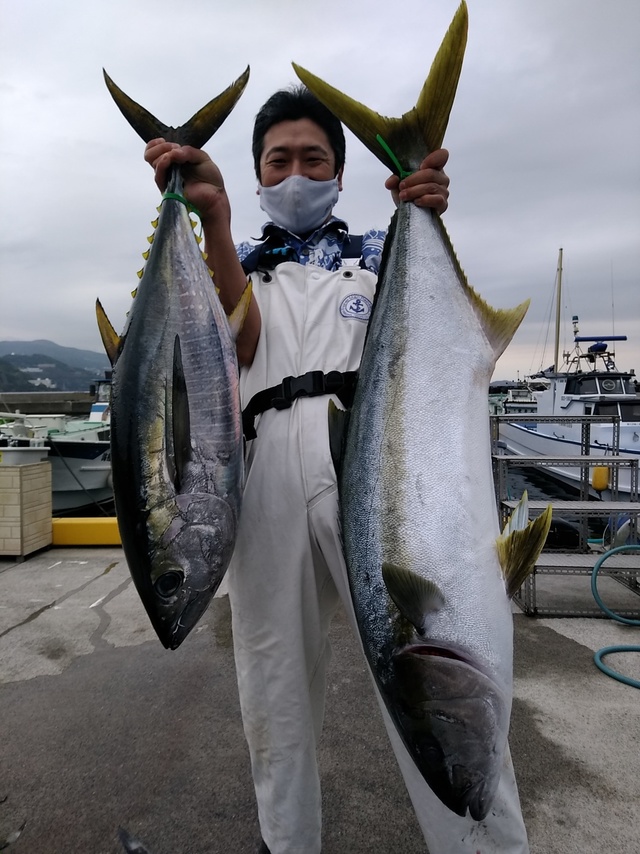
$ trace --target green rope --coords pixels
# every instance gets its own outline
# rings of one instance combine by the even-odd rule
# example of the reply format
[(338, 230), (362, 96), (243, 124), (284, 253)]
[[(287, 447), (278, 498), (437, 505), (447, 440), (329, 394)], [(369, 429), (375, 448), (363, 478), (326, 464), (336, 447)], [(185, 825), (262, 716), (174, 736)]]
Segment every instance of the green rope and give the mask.
[(388, 145), (379, 134), (375, 138), (385, 151), (392, 161), (398, 173), (401, 180), (413, 174), (412, 172), (404, 170), (399, 161)]
[(165, 192), (162, 197), (164, 199), (173, 199), (178, 201), (185, 205), (188, 211), (193, 213), (201, 219), (202, 219), (200, 212), (189, 202), (186, 198), (179, 194), (170, 192)]

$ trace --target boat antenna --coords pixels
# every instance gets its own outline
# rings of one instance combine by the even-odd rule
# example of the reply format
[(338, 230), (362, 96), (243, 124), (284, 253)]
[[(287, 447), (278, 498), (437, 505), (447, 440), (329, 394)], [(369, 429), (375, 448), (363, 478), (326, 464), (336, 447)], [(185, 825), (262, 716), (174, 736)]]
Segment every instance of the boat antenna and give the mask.
[(557, 271), (556, 304), (555, 335), (554, 362), (554, 370), (556, 373), (560, 370), (559, 357), (560, 325), (561, 303), (562, 269), (562, 265), (563, 249), (561, 247), (559, 251)]

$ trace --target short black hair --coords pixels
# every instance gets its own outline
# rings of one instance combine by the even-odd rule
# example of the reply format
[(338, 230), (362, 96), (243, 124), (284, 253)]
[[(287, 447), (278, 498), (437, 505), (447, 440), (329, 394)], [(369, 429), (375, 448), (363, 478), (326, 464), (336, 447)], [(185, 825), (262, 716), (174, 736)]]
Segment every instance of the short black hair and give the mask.
[(323, 129), (327, 136), (335, 157), (336, 175), (345, 163), (345, 139), (341, 122), (304, 86), (300, 85), (284, 90), (279, 90), (266, 101), (256, 116), (253, 133), (252, 149), (256, 174), (260, 181), (260, 160), (264, 145), (264, 137), (271, 127), (281, 122), (309, 119)]

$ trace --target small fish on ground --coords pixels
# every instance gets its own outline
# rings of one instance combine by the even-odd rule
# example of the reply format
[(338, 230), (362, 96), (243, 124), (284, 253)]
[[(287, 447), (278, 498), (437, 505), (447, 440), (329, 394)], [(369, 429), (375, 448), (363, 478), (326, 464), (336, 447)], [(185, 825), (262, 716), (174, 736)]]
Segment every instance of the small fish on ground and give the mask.
[(142, 843), (133, 837), (123, 828), (118, 828), (118, 837), (123, 846), (124, 850), (129, 854), (151, 854), (148, 848)]

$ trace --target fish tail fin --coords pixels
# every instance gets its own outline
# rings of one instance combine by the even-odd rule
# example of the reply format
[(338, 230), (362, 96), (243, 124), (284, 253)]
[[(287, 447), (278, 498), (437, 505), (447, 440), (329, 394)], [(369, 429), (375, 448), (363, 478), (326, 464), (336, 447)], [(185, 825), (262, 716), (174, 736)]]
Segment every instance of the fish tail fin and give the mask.
[(466, 3), (462, 1), (438, 51), (415, 107), (400, 118), (387, 118), (382, 116), (329, 85), (294, 62), (294, 70), (306, 87), (329, 109), (395, 174), (402, 176), (407, 172), (417, 169), (420, 163), (428, 153), (441, 147), (455, 96), (466, 46), (468, 19)]
[(552, 508), (550, 504), (534, 521), (529, 521), (528, 508), (528, 495), (526, 490), (496, 542), (500, 562), (505, 580), (508, 597), (512, 597), (535, 568), (535, 564), (544, 546), (552, 519)]
[(168, 141), (200, 148), (213, 136), (232, 111), (243, 92), (249, 78), (250, 70), (248, 66), (243, 74), (218, 96), (210, 101), (190, 118), (186, 123), (175, 129), (161, 122), (147, 110), (127, 96), (113, 81), (103, 68), (103, 73), (106, 84), (117, 106), (134, 129), (145, 142), (161, 137)]
[(233, 339), (236, 340), (242, 329), (248, 312), (252, 296), (252, 280), (249, 278), (246, 286), (237, 304), (228, 317), (229, 324)]
[(99, 299), (96, 299), (96, 314), (99, 331), (104, 348), (112, 366), (114, 365), (117, 360), (121, 347), (121, 338), (116, 332), (107, 315)]

